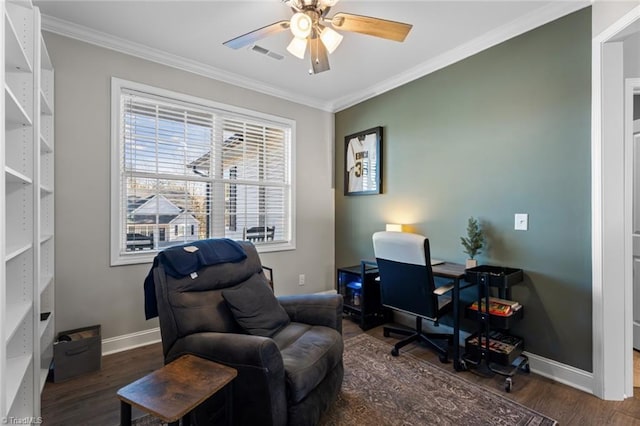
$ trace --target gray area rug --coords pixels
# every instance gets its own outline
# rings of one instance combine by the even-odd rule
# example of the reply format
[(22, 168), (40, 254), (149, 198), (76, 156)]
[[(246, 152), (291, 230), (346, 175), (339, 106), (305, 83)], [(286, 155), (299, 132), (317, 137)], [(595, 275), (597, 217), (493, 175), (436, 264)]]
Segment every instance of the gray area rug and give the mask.
[(475, 426), (482, 425), (556, 425), (556, 421), (534, 411), (495, 392), (481, 387), (452, 372), (447, 371), (405, 352), (398, 357), (390, 356), (391, 346), (366, 334), (361, 334), (345, 341), (345, 376), (341, 392), (336, 403), (325, 415), (321, 422), (321, 426), (374, 424), (381, 425), (471, 425)]
[[(390, 355), (391, 346), (366, 334), (361, 334), (345, 341), (345, 351), (344, 355), (345, 375), (342, 389), (335, 404), (329, 409), (320, 422), (320, 426), (368, 425), (387, 426), (468, 425), (549, 426), (558, 424), (554, 420), (534, 411), (495, 392), (481, 387), (452, 372), (447, 371), (405, 352), (396, 358)], [(161, 424), (156, 420), (146, 416), (134, 422), (137, 426)]]

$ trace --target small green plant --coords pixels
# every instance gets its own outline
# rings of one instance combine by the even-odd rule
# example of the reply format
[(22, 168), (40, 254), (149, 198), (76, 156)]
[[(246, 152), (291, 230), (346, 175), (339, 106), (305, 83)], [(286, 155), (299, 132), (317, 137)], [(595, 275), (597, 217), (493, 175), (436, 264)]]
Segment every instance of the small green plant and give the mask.
[(477, 254), (481, 253), (480, 249), (482, 249), (484, 245), (484, 236), (478, 221), (475, 218), (471, 217), (468, 219), (467, 232), (467, 237), (461, 237), (461, 242), (464, 248), (464, 252), (470, 256), (470, 259), (474, 259)]

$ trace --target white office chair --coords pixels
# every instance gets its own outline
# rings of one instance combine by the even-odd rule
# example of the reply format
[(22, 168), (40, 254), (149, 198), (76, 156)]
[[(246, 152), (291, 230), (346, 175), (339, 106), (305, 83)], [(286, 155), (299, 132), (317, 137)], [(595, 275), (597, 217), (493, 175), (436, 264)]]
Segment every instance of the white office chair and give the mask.
[(422, 319), (428, 319), (438, 326), (438, 319), (451, 308), (451, 298), (440, 297), (454, 288), (452, 284), (436, 288), (431, 267), (429, 241), (426, 237), (417, 234), (397, 232), (378, 232), (373, 235), (373, 244), (380, 276), (381, 298), (383, 306), (415, 316), (416, 322), (415, 331), (391, 327), (384, 327), (384, 334), (386, 338), (391, 332), (409, 336), (396, 344), (391, 352), (392, 356), (398, 356), (401, 348), (414, 341), (422, 342), (438, 352), (440, 361), (448, 362), (448, 349), (437, 344), (434, 340), (446, 340), (449, 346), (453, 344), (453, 335), (446, 333), (431, 333), (423, 332), (422, 325)]

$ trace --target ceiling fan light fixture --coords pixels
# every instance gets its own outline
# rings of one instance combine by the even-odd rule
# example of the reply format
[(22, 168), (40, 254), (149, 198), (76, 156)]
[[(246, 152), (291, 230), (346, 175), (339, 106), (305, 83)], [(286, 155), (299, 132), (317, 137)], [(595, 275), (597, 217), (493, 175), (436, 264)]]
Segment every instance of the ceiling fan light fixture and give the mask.
[(343, 36), (334, 30), (328, 27), (325, 27), (320, 34), (320, 38), (327, 50), (329, 54), (333, 53), (343, 40)]
[(306, 51), (307, 43), (307, 38), (302, 38), (294, 37), (290, 43), (287, 47), (287, 51), (298, 58), (303, 59)]
[(304, 39), (308, 37), (311, 33), (313, 24), (311, 17), (301, 12), (296, 12), (292, 17), (290, 21), (290, 27), (291, 31), (296, 38)]
[(309, 45), (311, 64), (311, 73), (316, 74), (330, 70), (328, 55), (337, 49), (343, 38), (342, 32), (358, 33), (399, 42), (404, 41), (412, 27), (411, 24), (349, 13), (339, 12), (332, 17), (327, 16), (332, 8), (339, 0), (281, 0), (293, 10), (293, 16), (288, 20), (282, 20), (234, 38), (222, 44), (236, 50), (254, 44), (258, 40), (290, 29), (294, 37), (287, 47), (287, 52), (303, 60)]
[(338, 3), (339, 0), (319, 0), (319, 4), (321, 8), (329, 7), (333, 7), (334, 5)]

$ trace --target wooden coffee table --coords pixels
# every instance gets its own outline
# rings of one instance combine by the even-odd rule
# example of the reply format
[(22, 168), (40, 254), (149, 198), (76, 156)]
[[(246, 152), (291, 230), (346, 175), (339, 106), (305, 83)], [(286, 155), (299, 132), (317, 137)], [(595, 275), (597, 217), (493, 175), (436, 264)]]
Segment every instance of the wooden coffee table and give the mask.
[(120, 389), (117, 394), (121, 402), (121, 425), (131, 425), (131, 407), (134, 406), (154, 416), (171, 425), (177, 425), (182, 417), (184, 425), (189, 425), (190, 421), (188, 414), (201, 403), (219, 391), (224, 388), (225, 392), (225, 416), (228, 424), (232, 424), (232, 382), (237, 375), (237, 370), (193, 355), (184, 355), (176, 360), (132, 383)]

